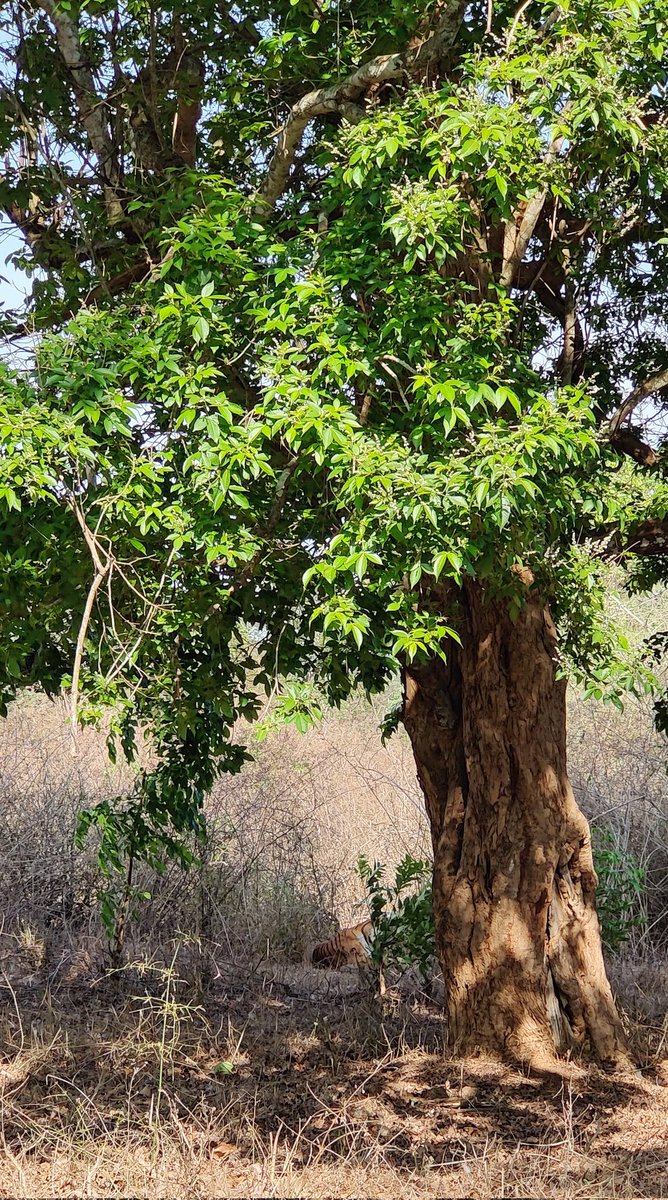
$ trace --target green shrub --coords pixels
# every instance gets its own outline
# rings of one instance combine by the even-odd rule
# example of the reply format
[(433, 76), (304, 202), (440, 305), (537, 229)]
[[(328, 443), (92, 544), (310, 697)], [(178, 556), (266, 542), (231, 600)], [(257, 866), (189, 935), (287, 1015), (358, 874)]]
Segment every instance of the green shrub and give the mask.
[(369, 911), (374, 928), (372, 959), (381, 970), (388, 966), (397, 966), (404, 969), (416, 965), (426, 980), (435, 952), (431, 886), (432, 864), (427, 860), (418, 860), (407, 854), (397, 866), (393, 885), (384, 883), (385, 865), (377, 862), (370, 864), (364, 855), (358, 857), (357, 871), (365, 886)]
[(604, 945), (613, 952), (617, 951), (629, 937), (633, 929), (643, 924), (642, 902), (645, 872), (633, 854), (621, 848), (612, 828), (607, 825), (593, 826), (592, 833), (594, 865), (598, 876), (597, 906)]

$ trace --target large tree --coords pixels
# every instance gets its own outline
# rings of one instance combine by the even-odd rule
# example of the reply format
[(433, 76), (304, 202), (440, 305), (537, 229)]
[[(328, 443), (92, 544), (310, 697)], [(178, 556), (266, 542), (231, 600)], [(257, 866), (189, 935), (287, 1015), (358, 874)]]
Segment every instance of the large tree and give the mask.
[(243, 757), (238, 718), (256, 718), (268, 690), (286, 717), (303, 727), (316, 712), (311, 686), (337, 704), (356, 687), (378, 692), (397, 669), (403, 678), (402, 719), (412, 744), (432, 830), (437, 944), (446, 983), (450, 1038), (458, 1047), (485, 1044), (532, 1063), (575, 1043), (614, 1065), (628, 1060), (601, 954), (589, 829), (573, 797), (566, 769), (565, 688), (570, 675), (601, 697), (642, 685), (642, 670), (605, 613), (604, 564), (614, 558), (643, 587), (664, 575), (667, 501), (658, 417), (668, 392), (667, 0), (543, 0), (390, 4), (284, 0), (275, 5), (99, 0), (13, 0), (3, 11), (0, 137), (6, 162), (0, 202), (25, 244), (17, 260), (35, 279), (30, 305), (3, 323), (24, 356), (2, 375), (0, 675), (5, 702), (24, 684), (69, 688), (73, 738), (79, 721), (112, 713), (110, 741), (132, 757), (137, 731), (149, 731), (155, 757), (130, 796), (89, 812), (107, 867), (169, 851), (187, 857), (185, 834), (200, 827), (202, 797), (218, 771), (237, 768)]

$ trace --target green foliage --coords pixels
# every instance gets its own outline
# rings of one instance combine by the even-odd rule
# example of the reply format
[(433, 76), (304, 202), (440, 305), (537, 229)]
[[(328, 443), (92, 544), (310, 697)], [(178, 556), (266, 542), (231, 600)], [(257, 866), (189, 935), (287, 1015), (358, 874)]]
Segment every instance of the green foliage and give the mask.
[(233, 1073), (235, 1069), (234, 1061), (228, 1060), (222, 1060), (214, 1066), (214, 1075), (223, 1076)]
[(285, 684), (279, 695), (275, 698), (271, 711), (266, 719), (256, 722), (255, 733), (256, 741), (264, 741), (271, 731), (281, 726), (292, 725), (303, 734), (322, 718), (322, 709), (313, 688), (307, 683), (300, 683), (292, 681)]
[(598, 876), (597, 907), (604, 944), (612, 951), (618, 951), (634, 930), (643, 924), (642, 900), (646, 873), (630, 851), (621, 848), (612, 828), (604, 824), (592, 826), (594, 866)]
[(364, 855), (358, 856), (357, 871), (366, 889), (366, 901), (374, 930), (371, 952), (373, 962), (382, 969), (388, 966), (410, 967), (417, 966), (426, 980), (435, 954), (431, 882), (432, 864), (406, 854), (396, 868), (394, 882), (390, 884), (384, 882), (385, 866), (378, 862), (370, 864)]

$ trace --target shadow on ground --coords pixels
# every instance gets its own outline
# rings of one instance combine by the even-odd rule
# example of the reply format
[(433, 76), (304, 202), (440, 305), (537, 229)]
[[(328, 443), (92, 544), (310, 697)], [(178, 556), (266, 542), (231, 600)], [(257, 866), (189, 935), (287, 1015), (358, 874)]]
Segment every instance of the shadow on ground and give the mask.
[[(593, 1069), (527, 1075), (485, 1058), (450, 1059), (442, 1052), (444, 1029), (440, 1008), (415, 991), (393, 992), (382, 1003), (363, 990), (356, 971), (319, 972), (307, 967), (265, 966), (252, 973), (244, 966), (218, 963), (217, 977), (202, 990), (166, 974), (131, 971), (69, 985), (4, 979), (0, 1053), (2, 1096), (2, 1149), (13, 1161), (47, 1163), (69, 1146), (106, 1141), (139, 1147), (156, 1136), (180, 1138), (202, 1163), (231, 1160), (239, 1164), (287, 1163), (292, 1171), (327, 1162), (377, 1164), (441, 1179), (441, 1195), (460, 1194), (446, 1189), (446, 1178), (472, 1179), (481, 1164), (494, 1163), (497, 1173), (535, 1170), (582, 1195), (664, 1196), (668, 1177), (668, 1089), (657, 1086), (650, 1068), (642, 1079), (619, 1079)], [(651, 1058), (650, 1031), (646, 1033), (645, 1059)], [(535, 1183), (526, 1194), (543, 1194)]]

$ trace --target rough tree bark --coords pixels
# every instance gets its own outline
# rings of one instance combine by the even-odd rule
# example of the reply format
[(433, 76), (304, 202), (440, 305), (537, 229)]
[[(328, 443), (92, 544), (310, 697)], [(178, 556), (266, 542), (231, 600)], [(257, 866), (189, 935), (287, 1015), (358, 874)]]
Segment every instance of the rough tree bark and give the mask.
[(587, 1047), (606, 1065), (627, 1069), (631, 1064), (604, 967), (595, 901), (596, 883), (588, 825), (575, 800), (566, 772), (565, 681), (556, 680), (556, 633), (548, 611), (538, 599), (529, 599), (514, 623), (502, 601), (486, 602), (482, 586), (470, 583), (459, 594), (462, 648), (451, 642), (447, 659), (405, 668), (403, 721), (410, 737), (431, 827), (434, 858), (433, 898), (438, 953), (444, 974), (450, 1045), (460, 1051), (486, 1046), (516, 1061), (538, 1066), (554, 1063), (556, 1052)]

